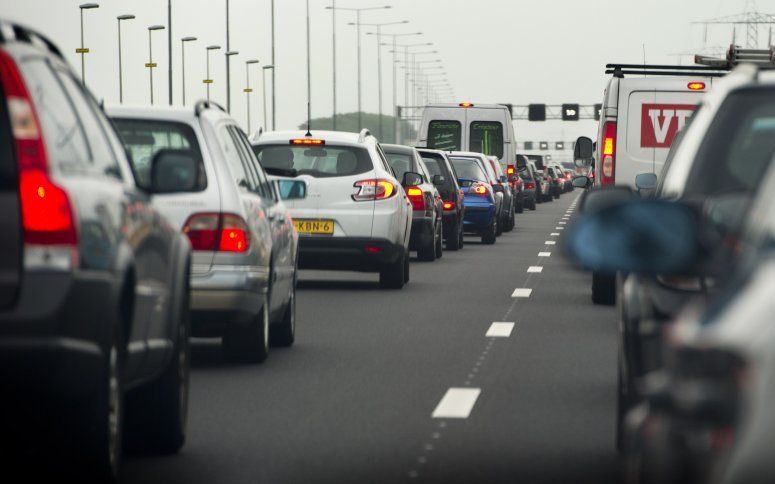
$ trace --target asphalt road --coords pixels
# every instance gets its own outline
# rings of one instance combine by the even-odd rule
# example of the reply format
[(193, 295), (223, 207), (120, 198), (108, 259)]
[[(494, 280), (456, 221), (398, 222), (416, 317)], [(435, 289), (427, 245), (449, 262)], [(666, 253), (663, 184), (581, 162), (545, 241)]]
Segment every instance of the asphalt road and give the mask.
[[(223, 361), (217, 341), (195, 341), (188, 441), (180, 455), (161, 458), (127, 458), (124, 477), (126, 483), (425, 482), (574, 482), (615, 482), (618, 476), (614, 440), (616, 341), (614, 309), (592, 306), (589, 296), (589, 276), (573, 270), (552, 243), (562, 238), (563, 218), (580, 191), (518, 216), (516, 231), (502, 236), (494, 246), (482, 246), (472, 237), (461, 252), (445, 252), (443, 259), (433, 263), (412, 262), (410, 284), (402, 291), (380, 290), (375, 274), (303, 272), (300, 278), (297, 345), (289, 349), (273, 349), (266, 364), (238, 366)], [(509, 337), (486, 337), (493, 322), (515, 322)], [(529, 298), (512, 298), (516, 288), (533, 289)], [(468, 418), (431, 417), (435, 411)], [(465, 389), (453, 392), (440, 404), (450, 388)], [(539, 257), (539, 252), (551, 252), (550, 257)], [(526, 272), (537, 265), (542, 272)]]

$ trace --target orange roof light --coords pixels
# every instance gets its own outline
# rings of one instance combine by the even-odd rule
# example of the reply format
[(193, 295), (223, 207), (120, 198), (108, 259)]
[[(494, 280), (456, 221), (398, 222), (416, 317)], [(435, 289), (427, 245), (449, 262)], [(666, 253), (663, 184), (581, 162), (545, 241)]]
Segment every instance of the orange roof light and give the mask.
[(703, 82), (692, 82), (687, 85), (688, 89), (697, 91), (699, 90), (703, 90), (706, 88), (706, 84)]
[(301, 139), (291, 139), (290, 142), (291, 145), (301, 145), (316, 146), (325, 145), (325, 141), (320, 139), (303, 138)]
[(474, 104), (470, 102), (462, 102), (458, 105), (461, 107), (466, 108), (474, 107)]

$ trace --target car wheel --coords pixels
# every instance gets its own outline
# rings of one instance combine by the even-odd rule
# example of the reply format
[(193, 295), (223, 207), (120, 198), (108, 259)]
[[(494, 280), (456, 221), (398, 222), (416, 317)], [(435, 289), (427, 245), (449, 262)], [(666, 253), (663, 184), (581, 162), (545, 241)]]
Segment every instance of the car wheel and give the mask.
[(418, 259), (425, 262), (433, 262), (436, 258), (436, 252), (435, 233), (434, 236), (427, 245), (421, 246), (418, 250)]
[(450, 236), (447, 240), (446, 245), (446, 249), (450, 251), (456, 251), (462, 248), (462, 231), (459, 223), (457, 221), (450, 232)]
[(464, 227), (462, 222), (463, 221), (459, 222), (459, 233), (458, 237), (459, 241), (459, 248), (463, 249), (464, 245)]
[(404, 284), (405, 284), (409, 283), (410, 279), (410, 258), (408, 252), (404, 260)]
[(525, 202), (523, 201), (517, 205), (515, 210), (516, 212), (516, 213), (520, 214), (524, 212), (525, 204)]
[(592, 300), (595, 305), (611, 305), (615, 304), (616, 298), (616, 290), (615, 277), (597, 272), (593, 272), (592, 277)]
[(268, 294), (264, 296), (263, 306), (261, 310), (247, 326), (236, 326), (229, 329), (223, 338), (223, 345), (226, 355), (230, 360), (241, 363), (259, 363), (263, 362), (267, 359), (269, 350), (269, 297)]
[(486, 231), (482, 235), (481, 239), (483, 244), (490, 245), (495, 244), (497, 237), (496, 232), (497, 234), (497, 227), (496, 229), (497, 222), (493, 221)]
[(559, 190), (559, 189), (555, 192), (554, 199), (560, 199), (561, 195), (560, 191)]
[(435, 242), (435, 254), (437, 259), (443, 258), (443, 232), (441, 222), (438, 225), (436, 241)]
[(296, 294), (296, 287), (297, 283), (295, 270), (294, 272), (291, 291), (289, 299), (284, 311), (282, 320), (280, 322), (270, 326), (270, 342), (272, 346), (283, 347), (289, 347), (293, 345), (295, 340)]
[(515, 226), (515, 215), (514, 210), (510, 210), (508, 215), (507, 217), (507, 221), (506, 226), (504, 230), (506, 232), (511, 232), (514, 230)]
[(396, 261), (380, 270), (380, 284), (383, 288), (390, 289), (402, 289), (406, 281), (406, 274), (408, 267), (408, 253), (405, 252), (402, 256), (398, 257)]
[(495, 225), (495, 229), (496, 237), (499, 236), (501, 236), (503, 233), (503, 224), (501, 224), (499, 219), (496, 217)]

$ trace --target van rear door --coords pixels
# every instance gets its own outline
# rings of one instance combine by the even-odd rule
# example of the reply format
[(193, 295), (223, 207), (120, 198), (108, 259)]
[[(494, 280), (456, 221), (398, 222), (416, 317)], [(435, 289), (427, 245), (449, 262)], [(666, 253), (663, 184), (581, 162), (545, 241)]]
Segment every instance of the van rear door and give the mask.
[(467, 114), (466, 146), (465, 150), (484, 154), (490, 156), (496, 156), (500, 162), (507, 163), (507, 144), (511, 143), (512, 134), (510, 132), (511, 125), (506, 118), (508, 111), (506, 107), (500, 108), (483, 108), (473, 107), (465, 110)]
[[(711, 87), (712, 79), (706, 78), (661, 78), (627, 79), (621, 81), (619, 89), (619, 119), (617, 130), (616, 182), (633, 185), (636, 175), (644, 172), (659, 173), (677, 134), (685, 125), (696, 109), (703, 96)], [(690, 90), (689, 83), (703, 83), (706, 89), (698, 90)]]

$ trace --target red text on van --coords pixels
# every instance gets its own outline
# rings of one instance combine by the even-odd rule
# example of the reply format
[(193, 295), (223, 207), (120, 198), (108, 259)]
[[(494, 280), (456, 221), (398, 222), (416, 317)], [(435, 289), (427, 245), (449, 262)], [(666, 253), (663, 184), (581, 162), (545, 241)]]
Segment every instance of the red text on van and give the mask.
[(673, 104), (642, 104), (641, 133), (641, 148), (670, 148), (677, 133), (682, 129), (697, 107), (696, 105)]

